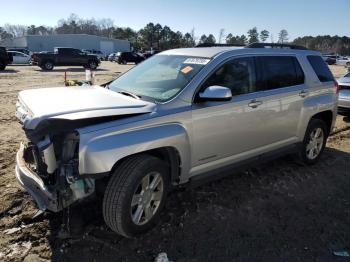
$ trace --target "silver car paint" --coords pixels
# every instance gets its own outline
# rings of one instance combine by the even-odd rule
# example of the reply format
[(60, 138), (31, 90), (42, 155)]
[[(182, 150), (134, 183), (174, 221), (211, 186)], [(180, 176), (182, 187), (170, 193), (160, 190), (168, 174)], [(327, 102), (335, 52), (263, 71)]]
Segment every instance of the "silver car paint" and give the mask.
[[(337, 80), (339, 85), (345, 86), (349, 87), (349, 89), (341, 89), (339, 93), (339, 101), (338, 103), (339, 107), (346, 108), (347, 108), (350, 110), (350, 77), (345, 77), (345, 76)], [(349, 74), (348, 72), (347, 76)]]
[[(309, 119), (317, 113), (330, 109), (333, 113), (333, 124), (336, 116), (337, 97), (333, 83), (321, 83), (304, 55), (321, 55), (314, 51), (232, 48), (200, 48), (169, 50), (160, 55), (190, 55), (211, 58), (211, 60), (174, 99), (163, 103), (151, 103), (129, 97), (98, 87), (62, 88), (24, 91), (20, 93), (16, 113), (27, 129), (34, 129), (41, 120), (53, 118), (73, 120), (110, 115), (121, 115), (139, 113), (144, 114), (78, 129), (80, 135), (79, 152), (79, 174), (109, 173), (115, 164), (123, 158), (130, 155), (162, 147), (173, 147), (178, 153), (181, 160), (181, 170), (180, 183), (185, 183), (192, 177), (225, 165), (241, 161), (259, 154), (302, 141)], [(244, 56), (262, 56), (265, 55), (292, 55), (298, 59), (306, 77), (303, 85), (251, 93), (237, 96), (226, 102), (195, 103), (194, 98), (202, 82), (217, 68), (228, 60)], [(255, 108), (248, 106), (255, 99), (262, 104)]]
[[(129, 155), (160, 147), (171, 146), (177, 150), (181, 159), (181, 171), (180, 183), (186, 182), (191, 177), (227, 164), (235, 163), (253, 156), (289, 145), (303, 140), (304, 134), (310, 118), (318, 112), (329, 110), (333, 111), (333, 125), (336, 117), (337, 97), (333, 82), (321, 83), (307, 61), (304, 55), (321, 55), (317, 52), (293, 50), (245, 49), (226, 49), (214, 50), (209, 48), (202, 52), (203, 57), (215, 57), (194, 78), (183, 91), (170, 101), (161, 104), (157, 104), (152, 113), (130, 119), (106, 123), (79, 129), (80, 136), (79, 173), (84, 174), (89, 174), (109, 172), (120, 159)], [(296, 86), (261, 92), (252, 93), (235, 97), (230, 102), (212, 102), (205, 104), (192, 104), (195, 92), (208, 74), (227, 60), (240, 56), (257, 56), (259, 55), (292, 55), (297, 57), (305, 73), (305, 84)], [(262, 101), (262, 105), (254, 109), (247, 106), (252, 99), (258, 99)], [(185, 52), (180, 50), (162, 52), (169, 55)], [(201, 53), (198, 47), (193, 55), (197, 56)], [(189, 49), (185, 49), (189, 53), (193, 52)]]
[(154, 110), (155, 104), (148, 102), (136, 99), (120, 94), (98, 86), (84, 86), (80, 87), (70, 87), (48, 88), (20, 91), (17, 104), (17, 115), (24, 123), (25, 129), (35, 129), (40, 122), (46, 119), (66, 119), (73, 120), (96, 117), (104, 116), (133, 114), (151, 112)]

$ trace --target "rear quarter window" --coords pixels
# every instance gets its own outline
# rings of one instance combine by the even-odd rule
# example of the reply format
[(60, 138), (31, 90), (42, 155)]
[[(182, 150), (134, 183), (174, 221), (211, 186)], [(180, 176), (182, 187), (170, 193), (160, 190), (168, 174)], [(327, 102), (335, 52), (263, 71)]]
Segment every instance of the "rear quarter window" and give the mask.
[(307, 56), (307, 58), (312, 67), (316, 74), (318, 78), (321, 82), (325, 82), (334, 81), (334, 78), (329, 68), (322, 58), (319, 56)]

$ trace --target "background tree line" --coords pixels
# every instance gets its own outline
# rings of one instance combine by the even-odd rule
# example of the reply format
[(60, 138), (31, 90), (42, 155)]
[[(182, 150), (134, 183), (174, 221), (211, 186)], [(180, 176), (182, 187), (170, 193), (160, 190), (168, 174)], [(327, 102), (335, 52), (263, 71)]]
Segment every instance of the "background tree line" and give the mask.
[[(149, 23), (143, 28), (137, 31), (129, 27), (118, 27), (114, 25), (113, 20), (109, 19), (83, 19), (72, 13), (68, 18), (59, 20), (56, 27), (41, 26), (29, 25), (31, 26), (6, 24), (0, 28), (0, 41), (6, 39), (28, 35), (74, 34), (88, 34), (102, 36), (112, 38), (125, 39), (129, 40), (135, 50), (148, 50), (151, 48), (162, 50), (181, 47), (192, 47), (198, 44), (205, 44), (224, 43), (234, 45), (245, 45), (256, 42), (275, 42), (274, 37), (268, 30), (264, 29), (260, 31), (255, 27), (249, 30), (246, 35), (234, 35), (231, 33), (225, 34), (225, 29), (220, 29), (216, 38), (213, 34), (204, 34), (199, 37), (195, 36), (195, 30), (193, 29), (189, 32), (183, 33), (179, 31), (174, 31), (168, 26), (159, 24)], [(278, 33), (276, 42), (281, 43), (292, 43), (306, 46), (311, 49), (318, 50), (325, 53), (337, 53), (345, 55), (350, 55), (350, 37), (331, 36), (327, 35), (314, 37), (310, 36), (299, 37), (290, 42), (287, 30), (283, 29)]]

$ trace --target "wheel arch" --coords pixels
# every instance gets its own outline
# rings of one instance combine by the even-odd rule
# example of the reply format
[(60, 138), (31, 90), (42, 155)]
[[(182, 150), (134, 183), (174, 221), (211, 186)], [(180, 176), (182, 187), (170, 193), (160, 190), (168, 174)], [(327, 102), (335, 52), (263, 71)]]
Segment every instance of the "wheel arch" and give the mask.
[(331, 132), (332, 125), (333, 121), (333, 112), (331, 110), (327, 110), (318, 113), (312, 116), (310, 120), (313, 119), (317, 119), (321, 120), (326, 124), (327, 128), (327, 134), (328, 136)]
[(80, 135), (79, 156), (79, 173), (83, 175), (106, 174), (113, 172), (118, 165), (126, 159), (139, 154), (147, 154), (155, 156), (163, 160), (169, 165), (171, 176), (171, 180), (173, 184), (182, 183), (187, 181), (191, 163), (191, 153), (189, 139), (185, 128), (179, 124), (174, 123), (166, 125), (154, 126), (150, 127), (117, 134), (112, 131), (102, 130), (100, 134), (93, 134), (89, 133)]
[(164, 147), (156, 148), (133, 154), (124, 157), (118, 160), (113, 166), (109, 174), (109, 175), (113, 173), (122, 163), (131, 157), (134, 157), (140, 155), (151, 155), (156, 157), (162, 160), (167, 165), (169, 169), (170, 179), (172, 184), (178, 184), (181, 173), (181, 157), (178, 150), (175, 147), (171, 146), (168, 146)]

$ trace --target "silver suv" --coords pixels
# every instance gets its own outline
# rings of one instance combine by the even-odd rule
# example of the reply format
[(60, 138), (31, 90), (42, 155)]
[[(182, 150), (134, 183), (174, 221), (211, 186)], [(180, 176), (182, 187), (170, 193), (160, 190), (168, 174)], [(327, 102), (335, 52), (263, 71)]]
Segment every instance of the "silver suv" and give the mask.
[(155, 224), (165, 203), (167, 194), (173, 187), (209, 176), (214, 177), (230, 172), (251, 162), (295, 151), (306, 164), (313, 164), (319, 159), (335, 121), (337, 108), (338, 92), (333, 76), (319, 53), (297, 46), (257, 44), (247, 47), (205, 47), (169, 50), (155, 55), (111, 82), (102, 86), (36, 89), (19, 92), (16, 114), (22, 123), (28, 141), (22, 144), (17, 156), (16, 176), (21, 185), (26, 188), (36, 201), (39, 209), (57, 212), (93, 194), (103, 193), (103, 215), (108, 226), (117, 233), (129, 237), (145, 232)]

